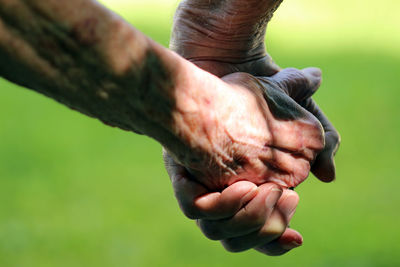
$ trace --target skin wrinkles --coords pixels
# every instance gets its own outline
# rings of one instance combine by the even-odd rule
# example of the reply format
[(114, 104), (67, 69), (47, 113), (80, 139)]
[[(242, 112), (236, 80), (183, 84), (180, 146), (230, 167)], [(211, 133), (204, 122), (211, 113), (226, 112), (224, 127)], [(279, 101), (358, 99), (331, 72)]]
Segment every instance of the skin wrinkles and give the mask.
[[(239, 179), (247, 179), (261, 187), (263, 182), (280, 177), (281, 185), (294, 186), (302, 181), (282, 176), (287, 172), (293, 172), (294, 177), (302, 177), (304, 168), (299, 157), (292, 157), (298, 168), (288, 169), (281, 160), (291, 154), (272, 148), (266, 149), (265, 144), (291, 151), (309, 149), (314, 157), (323, 146), (320, 127), (316, 125), (312, 117), (303, 118), (299, 120), (277, 120), (271, 113), (263, 94), (270, 85), (259, 83), (248, 84), (242, 82), (250, 74), (238, 73), (222, 80), (200, 69), (193, 64), (155, 43), (94, 0), (0, 0), (0, 53), (11, 62), (0, 61), (1, 75), (9, 80), (50, 97), (73, 109), (100, 120), (109, 125), (132, 131), (137, 131), (152, 137), (166, 147), (176, 161), (184, 164), (187, 170), (196, 169), (197, 174), (189, 176), (217, 193), (225, 187), (231, 188), (235, 182), (248, 188), (249, 184), (241, 183)], [(221, 18), (230, 20), (228, 30), (239, 28), (234, 35), (236, 42), (225, 42), (219, 32), (209, 33), (212, 40), (226, 46), (217, 53), (225, 53), (222, 58), (253, 66), (259, 62), (250, 62), (248, 57), (259, 56), (265, 45), (257, 43), (262, 35), (261, 30), (267, 20), (265, 10), (260, 13), (242, 17), (226, 8), (224, 0), (218, 8), (227, 12)], [(292, 97), (294, 88), (311, 95), (309, 85), (300, 80), (289, 82), (285, 80), (289, 77), (280, 75), (266, 65), (256, 72), (271, 71), (279, 90)], [(199, 110), (192, 112), (193, 102), (185, 100), (197, 99), (201, 95), (207, 96), (206, 101), (198, 101)], [(249, 28), (240, 26), (248, 24), (241, 21), (253, 18), (261, 22)], [(216, 56), (206, 54), (200, 45), (195, 52), (202, 56)], [(245, 1), (232, 1), (239, 8), (250, 8), (242, 5)], [(255, 35), (255, 43), (246, 37), (245, 32)], [(236, 157), (243, 166), (230, 166)], [(261, 1), (273, 8), (277, 2)], [(266, 193), (260, 191), (261, 203)], [(289, 206), (298, 205), (292, 201)], [(18, 4), (23, 8), (14, 8)], [(241, 65), (232, 69), (241, 69)], [(237, 169), (245, 171), (239, 174)]]
[[(302, 128), (311, 134), (311, 128), (315, 127), (320, 129), (322, 125), (308, 125), (307, 120), (320, 113), (304, 104), (303, 100), (311, 97), (320, 84), (320, 72), (314, 70), (300, 71), (293, 69), (288, 69), (285, 73), (285, 79), (278, 78), (272, 83), (269, 77), (279, 73), (280, 69), (266, 52), (264, 41), (266, 27), (270, 17), (282, 1), (246, 1), (221, 1), (218, 10), (214, 10), (208, 14), (204, 12), (206, 2), (193, 0), (183, 2), (176, 14), (171, 42), (171, 48), (190, 60), (198, 66), (220, 77), (236, 72), (245, 72), (257, 76), (259, 82), (264, 84), (265, 99), (275, 119), (285, 121), (295, 120), (300, 122), (292, 131), (300, 133)], [(321, 159), (314, 162), (315, 154), (311, 151), (320, 147), (317, 143), (311, 145), (312, 149), (306, 149), (302, 138), (298, 138), (296, 146), (282, 146), (283, 142), (278, 140), (279, 145), (269, 144), (275, 148), (280, 148), (296, 157), (303, 154), (305, 158), (319, 166)], [(218, 25), (217, 28), (223, 29), (225, 24), (225, 41), (223, 34), (213, 33), (217, 38), (206, 39), (209, 37), (200, 34), (191, 32), (191, 28), (196, 27), (200, 33), (204, 30), (208, 32), (210, 25)], [(324, 167), (327, 171), (320, 171), (318, 177), (323, 181), (325, 177), (334, 177), (333, 159)], [(329, 137), (330, 124), (326, 119), (321, 121), (327, 134), (325, 138), (329, 147), (334, 139)], [(238, 47), (231, 43), (236, 35), (229, 35), (231, 29), (240, 33), (239, 36), (244, 36)], [(274, 124), (275, 128), (270, 128), (278, 131), (274, 135), (285, 134), (280, 128), (290, 129), (282, 124)], [(304, 90), (304, 88), (293, 88), (294, 81), (304, 84), (305, 88), (314, 88), (311, 90)], [(290, 104), (294, 100), (309, 110), (295, 108)], [(254, 30), (264, 33), (262, 39), (254, 38)], [(260, 57), (253, 58), (253, 47), (257, 47)], [(312, 134), (313, 138), (321, 139), (321, 134)], [(250, 28), (240, 28), (242, 23), (248, 24)], [(189, 15), (186, 11), (189, 7), (193, 7)], [(333, 136), (337, 135), (336, 130), (331, 130)], [(284, 96), (289, 93), (293, 100)], [(280, 90), (271, 90), (272, 86), (277, 88)], [(223, 13), (227, 16), (214, 16)], [(321, 170), (324, 168), (313, 168), (313, 170)], [(185, 40), (192, 40), (188, 44)], [(224, 41), (230, 43), (224, 45)], [(328, 149), (325, 153), (331, 153)], [(322, 115), (316, 116), (321, 119)], [(319, 158), (326, 158), (324, 155)], [(187, 54), (188, 50), (192, 54)], [(197, 20), (200, 16), (201, 20)]]
[[(255, 1), (222, 1), (218, 11), (203, 12), (204, 4), (210, 1), (188, 0), (184, 4), (190, 3), (193, 8), (191, 14), (181, 12), (179, 6), (175, 20), (171, 44), (171, 48), (201, 68), (221, 77), (237, 72), (243, 72), (257, 76), (254, 83), (265, 87), (259, 94), (259, 99), (264, 99), (266, 106), (270, 106), (270, 118), (265, 111), (264, 119), (268, 118), (266, 128), (272, 135), (263, 143), (237, 151), (233, 158), (238, 167), (236, 171), (241, 178), (256, 182), (261, 181), (267, 177), (272, 181), (285, 187), (289, 184), (296, 184), (306, 178), (312, 163), (314, 172), (322, 181), (330, 181), (335, 177), (333, 159), (325, 160), (332, 152), (332, 142), (337, 148), (338, 134), (333, 127), (310, 98), (318, 88), (321, 82), (321, 72), (316, 69), (306, 69), (301, 71), (293, 69), (280, 69), (272, 60), (266, 51), (264, 41), (264, 34), (268, 21), (268, 11), (276, 9), (282, 1), (259, 0)], [(293, 215), (297, 201), (277, 202), (274, 214), (268, 221), (264, 217), (265, 226), (259, 231), (245, 237), (236, 229), (232, 231), (237, 238), (232, 239), (223, 229), (242, 224), (248, 230), (254, 229), (252, 223), (244, 221), (246, 217), (260, 219), (263, 213), (254, 216), (250, 212), (249, 206), (260, 208), (263, 204), (256, 200), (270, 196), (260, 191), (259, 194), (241, 209), (247, 215), (239, 220), (235, 220), (238, 214), (233, 213), (225, 220), (221, 220), (212, 212), (207, 214), (206, 210), (197, 203), (182, 206), (183, 210), (190, 213), (192, 218), (198, 218), (201, 226), (211, 220), (213, 223), (202, 229), (206, 237), (208, 233), (221, 240), (226, 249), (230, 251), (240, 251), (253, 248), (268, 255), (280, 255), (302, 244), (303, 240), (299, 233), (289, 228), (285, 228)], [(220, 193), (221, 200), (238, 187), (243, 186), (245, 182), (237, 177), (234, 183)], [(204, 190), (204, 186), (198, 183), (198, 198), (208, 199), (219, 194), (211, 190)], [(234, 131), (240, 127), (233, 127), (233, 132), (226, 130), (228, 136), (237, 143), (246, 144), (246, 139), (238, 138)], [(285, 93), (297, 103), (308, 111), (290, 107), (292, 102), (284, 98)], [(314, 162), (315, 155), (324, 147), (324, 134), (321, 130), (321, 122), (324, 128), (327, 145)], [(174, 188), (181, 188), (176, 181), (169, 170)], [(225, 41), (218, 33), (219, 29), (226, 30)], [(217, 33), (210, 32), (208, 25), (216, 25)], [(280, 109), (279, 104), (289, 106), (290, 112)], [(221, 207), (218, 199), (214, 199), (214, 208)], [(182, 203), (182, 193), (177, 193), (177, 200)], [(184, 171), (183, 166), (176, 165), (172, 168)], [(257, 150), (263, 145), (264, 153), (257, 154)], [(202, 210), (200, 217), (195, 215), (198, 209)], [(265, 88), (279, 89), (278, 93)], [(236, 35), (241, 42), (234, 42)], [(260, 190), (267, 183), (256, 187)], [(220, 11), (221, 16), (214, 16)], [(235, 154), (231, 147), (230, 153)], [(222, 207), (219, 212), (225, 212)], [(241, 79), (236, 80), (240, 85)], [(201, 21), (196, 20), (201, 16)], [(314, 116), (318, 117), (319, 123)], [(283, 95), (283, 100), (279, 97)]]
[[(239, 64), (249, 60), (257, 60), (266, 56), (264, 44), (265, 33), (266, 27), (274, 12), (279, 6), (282, 1), (234, 1), (210, 1), (219, 4), (210, 7), (208, 1), (183, 1), (179, 6), (175, 18), (174, 27), (180, 30), (173, 30), (170, 48), (176, 51), (183, 56), (188, 59), (222, 60), (228, 62)], [(190, 49), (185, 49), (185, 47), (190, 47)]]
[[(284, 145), (282, 151), (277, 150), (283, 145), (276, 145), (280, 138), (276, 139), (274, 129), (278, 125), (282, 125), (289, 129), (295, 125), (299, 130), (309, 126), (311, 131), (321, 132), (321, 128), (317, 119), (307, 123), (308, 119), (305, 115), (299, 123), (295, 120), (278, 121), (269, 108), (268, 104), (264, 102), (264, 85), (248, 74), (242, 73), (236, 73), (223, 78), (234, 88), (229, 88), (229, 94), (224, 90), (218, 90), (210, 102), (198, 101), (199, 109), (203, 111), (199, 118), (195, 113), (183, 120), (196, 126), (204, 119), (205, 125), (214, 126), (209, 128), (203, 124), (199, 129), (206, 129), (208, 140), (212, 140), (210, 148), (217, 155), (212, 162), (205, 169), (203, 164), (207, 164), (207, 158), (198, 162), (194, 165), (188, 162), (185, 163), (190, 173), (199, 179), (209, 188), (223, 188), (237, 181), (247, 179), (259, 184), (269, 181), (273, 179), (283, 186), (288, 187), (295, 186), (307, 177), (310, 165), (303, 162), (305, 158), (307, 163), (310, 154), (301, 155), (308, 144), (301, 141), (301, 137), (293, 127), (293, 132), (285, 130), (287, 136), (293, 134), (293, 139), (289, 141), (293, 143), (294, 147)], [(287, 153), (296, 154), (292, 161), (295, 167), (286, 164), (288, 159), (282, 160)], [(274, 87), (269, 88), (276, 91), (279, 97), (286, 96), (283, 90), (273, 83)], [(311, 149), (313, 157), (323, 146), (323, 141), (319, 146)], [(242, 120), (247, 122), (244, 133), (238, 126)], [(287, 105), (294, 105), (293, 109), (303, 109), (293, 101), (289, 101)], [(200, 106), (207, 105), (210, 109)], [(323, 135), (315, 134), (317, 138)], [(203, 91), (206, 95), (211, 92)], [(221, 103), (220, 98), (226, 99)], [(192, 121), (199, 119), (199, 123)], [(265, 144), (272, 147), (265, 148)], [(219, 109), (222, 113), (216, 113)], [(197, 131), (192, 129), (193, 134)], [(264, 135), (269, 132), (270, 136)], [(264, 123), (264, 128), (260, 126)]]

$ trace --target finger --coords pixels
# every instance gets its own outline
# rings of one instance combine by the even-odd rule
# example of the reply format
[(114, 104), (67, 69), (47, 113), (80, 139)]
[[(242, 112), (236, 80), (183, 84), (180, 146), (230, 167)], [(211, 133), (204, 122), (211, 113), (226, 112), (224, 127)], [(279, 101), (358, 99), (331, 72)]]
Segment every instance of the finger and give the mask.
[(274, 210), (264, 226), (258, 231), (244, 236), (234, 238), (226, 239), (221, 242), (224, 247), (229, 251), (234, 252), (239, 252), (247, 250), (252, 248), (257, 247), (270, 242), (278, 238), (283, 234), (286, 229), (288, 224), (295, 212), (299, 199), (298, 195), (294, 191), (290, 190), (285, 190), (275, 209)]
[(272, 256), (279, 256), (284, 254), (295, 248), (300, 247), (303, 243), (303, 238), (300, 233), (292, 229), (288, 228), (287, 228), (283, 234), (278, 239), (266, 244), (260, 246), (256, 248), (255, 249), (260, 252), (267, 255)]
[(334, 180), (336, 176), (336, 170), (335, 166), (334, 157), (339, 147), (341, 140), (340, 135), (332, 124), (313, 99), (310, 98), (300, 103), (300, 104), (314, 115), (321, 123), (324, 129), (325, 133), (325, 146), (323, 150), (318, 154), (316, 159), (311, 168), (311, 170), (316, 177), (325, 182), (330, 182)]
[(287, 151), (282, 151), (277, 148), (273, 148), (259, 156), (260, 160), (267, 166), (269, 170), (275, 171), (268, 180), (285, 187), (294, 187), (302, 182), (309, 176), (310, 168), (310, 161), (314, 159), (313, 153), (303, 155), (308, 158), (301, 157), (292, 154)]
[(271, 86), (271, 84), (266, 84), (260, 79), (264, 92), (264, 98), (267, 102), (270, 113), (267, 113), (269, 131), (274, 135), (270, 146), (278, 150), (280, 149), (284, 152), (289, 152), (293, 155), (301, 156), (310, 161), (314, 160), (316, 155), (325, 147), (324, 133), (323, 128), (319, 120), (312, 114), (287, 95), (279, 90), (277, 86)]
[(202, 219), (212, 220), (216, 220), (228, 218), (233, 216), (245, 205), (251, 200), (258, 195), (258, 187), (254, 184), (250, 182), (246, 181), (240, 181), (233, 184), (225, 189), (220, 193), (218, 192), (210, 193), (197, 197), (194, 201), (194, 208), (198, 210), (202, 215)]
[(210, 192), (206, 187), (190, 178), (190, 175), (184, 167), (176, 163), (170, 155), (164, 150), (163, 156), (166, 168), (171, 180), (174, 192), (181, 209), (187, 217), (194, 219), (198, 219), (202, 218), (210, 220), (221, 219), (231, 217), (245, 204), (257, 195), (257, 186), (251, 182), (241, 181), (233, 184), (221, 192)]
[[(316, 158), (311, 170), (321, 181), (330, 182), (334, 180), (336, 175), (334, 159), (334, 156), (340, 144), (340, 136), (337, 131), (320, 109), (314, 101), (310, 98), (315, 91), (319, 88), (321, 81), (321, 71), (316, 68), (308, 68), (301, 71), (294, 69), (285, 69), (271, 77), (270, 79), (280, 85), (288, 95), (298, 102), (303, 107), (317, 118), (322, 125), (325, 133), (325, 145)], [(312, 138), (308, 140), (316, 140), (318, 139)], [(271, 92), (267, 92), (271, 95)]]
[(237, 86), (241, 86), (251, 89), (260, 99), (264, 98), (266, 102), (259, 103), (265, 111), (267, 126), (272, 136), (270, 142), (266, 145), (272, 148), (281, 149), (286, 152), (304, 157), (306, 159), (315, 158), (316, 154), (324, 148), (324, 139), (322, 126), (318, 119), (289, 96), (283, 91), (277, 81), (268, 77), (255, 77), (246, 73), (235, 73), (223, 77), (224, 82)]
[(298, 103), (312, 96), (318, 89), (322, 81), (322, 73), (320, 69), (316, 68), (308, 68), (300, 70), (293, 68), (287, 68), (277, 73), (271, 77), (269, 79), (277, 83), (281, 89), (282, 89), (293, 99)]
[(171, 156), (169, 155), (167, 151), (163, 149), (163, 157), (165, 166), (168, 174), (172, 183), (173, 188), (175, 196), (181, 209), (186, 216), (191, 219), (195, 219), (199, 218), (203, 216), (199, 210), (195, 208), (194, 204), (194, 200), (199, 196), (207, 194), (208, 192), (207, 188), (199, 183), (193, 180), (189, 179), (189, 174), (185, 168), (181, 165), (175, 162)]
[(268, 219), (282, 194), (282, 189), (278, 186), (272, 183), (260, 185), (258, 190), (258, 194), (248, 203), (237, 212), (232, 218), (221, 220), (199, 220), (198, 224), (203, 233), (209, 238), (213, 240), (221, 240), (245, 235), (256, 231), (262, 227)]

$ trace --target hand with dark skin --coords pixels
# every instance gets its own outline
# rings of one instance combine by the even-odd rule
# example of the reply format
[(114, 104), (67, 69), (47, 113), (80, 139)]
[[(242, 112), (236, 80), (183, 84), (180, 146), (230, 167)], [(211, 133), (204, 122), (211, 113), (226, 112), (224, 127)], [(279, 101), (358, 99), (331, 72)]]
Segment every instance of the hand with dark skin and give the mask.
[[(177, 10), (171, 44), (171, 48), (200, 67), (220, 77), (235, 72), (244, 72), (259, 76), (271, 76), (281, 70), (271, 59), (266, 51), (264, 41), (267, 24), (273, 12), (279, 5), (281, 1), (210, 1), (190, 0), (183, 1)], [(288, 228), (280, 235), (263, 226), (270, 224), (275, 218), (269, 209), (265, 209), (262, 204), (256, 209), (258, 199), (267, 198), (274, 191), (257, 189), (258, 194), (252, 200), (248, 193), (257, 186), (247, 182), (239, 182), (230, 186), (221, 193), (211, 192), (201, 185), (192, 180), (189, 173), (165, 154), (164, 159), (178, 199), (183, 210), (189, 217), (197, 219), (200, 227), (207, 236), (213, 239), (220, 239), (227, 249), (233, 251), (239, 251), (253, 247), (269, 255), (280, 255), (302, 244), (302, 236), (294, 230)], [(305, 81), (304, 85), (317, 89), (321, 81), (321, 72), (317, 69), (311, 68), (301, 71), (290, 69), (280, 73), (281, 79), (289, 84), (293, 98), (318, 118), (324, 127), (325, 135), (325, 147), (318, 155), (312, 166), (313, 173), (321, 180), (327, 182), (332, 181), (335, 177), (335, 167), (333, 159), (340, 141), (339, 135), (332, 125), (311, 98), (311, 94), (301, 100), (299, 97), (305, 88), (295, 88), (296, 81)], [(264, 234), (262, 241), (253, 234), (253, 239), (251, 243), (236, 242), (239, 246), (232, 244), (232, 235), (238, 237), (251, 232), (255, 233), (257, 229)], [(275, 210), (284, 210), (282, 202), (272, 197), (276, 204)], [(295, 209), (298, 199), (294, 197), (289, 205)], [(281, 221), (281, 229), (290, 220), (290, 216)], [(265, 184), (261, 187), (274, 186), (271, 184)]]

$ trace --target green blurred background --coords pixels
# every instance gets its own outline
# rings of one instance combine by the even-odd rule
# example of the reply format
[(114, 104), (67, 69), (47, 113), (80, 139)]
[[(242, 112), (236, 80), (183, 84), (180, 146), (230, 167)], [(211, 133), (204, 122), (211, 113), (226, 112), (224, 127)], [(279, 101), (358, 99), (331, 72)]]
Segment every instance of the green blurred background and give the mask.
[[(396, 167), (400, 158), (400, 50), (400, 1), (392, 0), (371, 1), (365, 0), (345, 1), (285, 0), (268, 29), (268, 50), (280, 66), (301, 68), (309, 66), (322, 67), (325, 82), (315, 98), (341, 133), (343, 142), (337, 157), (337, 181), (331, 184), (324, 184), (311, 177), (298, 188), (301, 202), (292, 225), (303, 234), (305, 240), (302, 247), (283, 257), (271, 258), (253, 251), (237, 254), (226, 253), (219, 243), (207, 240), (192, 222), (181, 214), (174, 199), (168, 178), (162, 166), (160, 146), (150, 139), (105, 126), (99, 122), (72, 111), (42, 96), (0, 80), (0, 266), (71, 267), (86, 266), (288, 266), (396, 266), (400, 266), (400, 179)], [(137, 28), (167, 47), (176, 0), (109, 0), (102, 2), (122, 15)]]

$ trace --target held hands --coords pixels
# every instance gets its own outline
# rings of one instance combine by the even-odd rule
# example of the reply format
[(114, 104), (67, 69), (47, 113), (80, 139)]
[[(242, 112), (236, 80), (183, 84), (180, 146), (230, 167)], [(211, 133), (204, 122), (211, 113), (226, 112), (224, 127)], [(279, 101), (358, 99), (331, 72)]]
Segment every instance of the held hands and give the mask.
[[(216, 192), (203, 185), (207, 180), (173, 160), (168, 153), (164, 151), (164, 158), (167, 170), (172, 182), (176, 197), (185, 215), (192, 219), (197, 219), (198, 225), (206, 236), (214, 240), (220, 240), (226, 249), (233, 252), (237, 252), (253, 248), (269, 255), (280, 255), (302, 244), (302, 236), (297, 232), (287, 227), (296, 209), (299, 199), (296, 193), (285, 188), (297, 185), (305, 179), (310, 169), (310, 164), (318, 152), (323, 147), (322, 130), (315, 118), (292, 100), (289, 96), (299, 100), (306, 98), (315, 91), (320, 82), (320, 76), (314, 75), (315, 69), (308, 69), (301, 71), (293, 69), (286, 69), (270, 77), (256, 78), (244, 73), (231, 74), (223, 78), (232, 83), (263, 91), (266, 99), (264, 120), (268, 121), (271, 132), (260, 127), (267, 134), (278, 135), (272, 148), (258, 150), (256, 145), (250, 147), (241, 157), (260, 164), (254, 167), (249, 163), (236, 174), (245, 177), (237, 181), (236, 175), (224, 176), (224, 179), (232, 179), (232, 183), (227, 180), (229, 186), (221, 192)], [(239, 119), (238, 122), (244, 130), (261, 125), (266, 122), (261, 119), (253, 126), (249, 120), (243, 120)], [(255, 111), (249, 112), (243, 111), (243, 115), (257, 116)], [(242, 142), (235, 152), (242, 153), (241, 147), (246, 143)], [(267, 157), (260, 159), (263, 155), (272, 155)], [(249, 105), (248, 110), (252, 106), (258, 106), (253, 104)], [(242, 105), (247, 103), (245, 98)]]
[[(186, 0), (181, 2), (176, 13), (174, 26), (170, 45), (172, 49), (201, 68), (220, 77), (237, 72), (245, 72), (255, 76), (271, 76), (281, 70), (272, 60), (265, 49), (265, 32), (269, 21), (282, 0), (250, 0), (246, 1), (236, 0), (223, 1), (219, 0)], [(324, 129), (325, 137), (325, 147), (318, 155), (312, 167), (313, 172), (321, 181), (330, 182), (335, 178), (335, 167), (333, 158), (338, 148), (340, 141), (340, 136), (336, 130), (309, 95), (301, 101), (295, 98), (298, 103), (314, 115), (321, 123)], [(287, 80), (290, 76), (294, 79), (305, 79), (302, 74), (293, 70), (288, 73)], [(312, 81), (321, 83), (321, 74), (316, 68), (311, 75), (316, 75), (318, 79)], [(314, 89), (318, 88), (319, 84), (314, 84)]]
[(250, 181), (258, 185), (268, 182), (273, 182), (285, 188), (295, 187), (307, 178), (311, 164), (317, 154), (324, 146), (323, 132), (319, 121), (311, 114), (294, 101), (291, 96), (300, 102), (313, 94), (319, 84), (320, 76), (313, 76), (315, 69), (308, 69), (302, 72), (292, 69), (287, 69), (269, 77), (255, 77), (246, 73), (235, 73), (222, 77), (223, 82), (215, 79), (216, 87), (198, 92), (197, 104), (193, 104), (185, 100), (178, 104), (180, 112), (176, 115), (177, 127), (181, 128), (182, 138), (186, 138), (201, 150), (201, 154), (194, 156), (180, 155), (180, 163), (187, 168), (196, 180), (211, 189), (220, 190), (240, 180)]
[(171, 48), (208, 72), (204, 71), (152, 41), (94, 0), (55, 1), (51, 0), (0, 0), (0, 54), (3, 59), (0, 63), (0, 75), (13, 82), (43, 94), (87, 115), (97, 118), (109, 125), (146, 134), (164, 145), (171, 154), (166, 159), (177, 197), (185, 213), (190, 217), (199, 219), (199, 225), (206, 235), (214, 239), (221, 239), (228, 250), (239, 251), (254, 247), (265, 253), (278, 254), (293, 245), (301, 243), (301, 235), (286, 228), (298, 202), (297, 194), (284, 189), (299, 184), (307, 177), (310, 167), (319, 178), (328, 181), (334, 178), (333, 156), (337, 148), (339, 136), (310, 97), (320, 84), (320, 72), (314, 68), (301, 71), (291, 69), (280, 71), (267, 54), (263, 43), (266, 24), (282, 0), (187, 0), (182, 2), (177, 14)]
[(193, 180), (185, 168), (177, 164), (164, 153), (164, 158), (167, 170), (172, 182), (175, 193), (181, 208), (185, 215), (192, 219), (197, 219), (197, 224), (206, 236), (213, 240), (219, 240), (228, 251), (238, 252), (253, 248), (269, 255), (280, 255), (302, 244), (302, 236), (297, 232), (287, 227), (295, 211), (299, 199), (297, 194), (293, 191), (281, 188), (273, 183), (267, 183), (258, 187), (251, 182), (241, 181), (230, 186), (221, 192), (211, 192), (201, 184)]
[[(235, 87), (240, 86), (253, 93), (256, 99), (256, 106), (260, 106), (265, 121), (254, 119), (258, 114), (251, 108), (254, 103), (238, 110), (243, 115), (235, 118), (231, 128), (239, 137), (249, 137), (254, 143), (249, 144), (240, 140), (239, 145), (232, 145), (229, 151), (237, 152), (233, 172), (224, 175), (223, 171), (217, 183), (209, 182), (210, 176), (216, 176), (199, 168), (189, 170), (176, 162), (166, 152), (164, 156), (167, 169), (172, 181), (177, 198), (183, 211), (189, 218), (198, 219), (198, 225), (207, 237), (218, 240), (230, 251), (240, 251), (252, 248), (269, 255), (280, 255), (302, 244), (301, 235), (287, 226), (297, 206), (298, 197), (295, 192), (282, 188), (299, 184), (307, 177), (310, 167), (316, 176), (323, 181), (332, 181), (336, 175), (333, 158), (340, 140), (338, 133), (311, 98), (321, 83), (321, 72), (317, 69), (311, 68), (300, 71), (293, 69), (280, 70), (273, 62), (265, 50), (264, 37), (266, 26), (273, 12), (281, 1), (246, 1), (246, 5), (239, 0), (223, 1), (217, 0), (211, 1), (191, 0), (182, 2), (177, 12), (171, 46), (176, 51), (200, 67), (220, 77)], [(269, 136), (268, 140), (262, 140), (248, 134), (249, 129), (262, 129), (258, 136)], [(315, 118), (321, 122), (325, 133), (325, 147), (323, 147), (322, 133)], [(228, 110), (226, 120), (231, 119), (236, 114), (234, 110)], [(214, 192), (215, 186), (229, 186), (221, 192)], [(260, 149), (262, 141), (267, 145), (268, 149)], [(246, 99), (238, 102), (246, 106)], [(266, 101), (262, 101), (261, 93)], [(243, 132), (235, 132), (237, 128)], [(247, 180), (253, 183), (238, 180)]]

